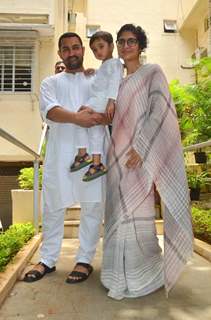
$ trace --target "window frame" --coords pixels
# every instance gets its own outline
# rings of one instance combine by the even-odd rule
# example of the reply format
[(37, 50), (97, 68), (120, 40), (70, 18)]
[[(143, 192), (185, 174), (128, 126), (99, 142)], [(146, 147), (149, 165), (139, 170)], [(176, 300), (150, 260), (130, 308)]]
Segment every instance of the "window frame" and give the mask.
[[(37, 35), (34, 31), (24, 32), (18, 31), (20, 30), (10, 32), (6, 31), (0, 30), (0, 49), (7, 47), (11, 48), (12, 58), (12, 73), (11, 80), (12, 86), (10, 90), (5, 90), (5, 69), (6, 63), (2, 64), (1, 65), (4, 70), (3, 74), (0, 78), (0, 94), (31, 94), (34, 92), (35, 82), (35, 69), (37, 53)], [(28, 80), (27, 67), (30, 72), (30, 89), (25, 90), (20, 88), (19, 80), (17, 74), (20, 73), (21, 67), (23, 67), (24, 73), (23, 82)], [(19, 65), (16, 60), (17, 56), (22, 54), (22, 52), (18, 52), (17, 48), (20, 49), (24, 48), (29, 50), (29, 54), (30, 58), (27, 63), (22, 64), (24, 65)], [(14, 32), (17, 34), (14, 37)]]

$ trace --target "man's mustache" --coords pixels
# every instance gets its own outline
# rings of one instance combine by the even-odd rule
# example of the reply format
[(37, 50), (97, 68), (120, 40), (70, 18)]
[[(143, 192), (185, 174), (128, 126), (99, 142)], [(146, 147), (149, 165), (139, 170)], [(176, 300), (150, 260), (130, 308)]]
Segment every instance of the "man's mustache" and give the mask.
[(69, 58), (65, 59), (70, 61), (76, 59), (78, 60), (80, 58), (76, 56), (70, 56), (72, 57), (67, 57)]

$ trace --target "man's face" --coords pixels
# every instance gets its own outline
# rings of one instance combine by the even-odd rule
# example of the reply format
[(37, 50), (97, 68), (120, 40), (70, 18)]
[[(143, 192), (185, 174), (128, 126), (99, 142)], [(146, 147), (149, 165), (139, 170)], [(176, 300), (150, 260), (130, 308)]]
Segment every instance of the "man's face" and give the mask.
[(65, 66), (63, 62), (59, 63), (58, 62), (55, 66), (55, 74), (62, 72), (65, 70)]
[(66, 67), (66, 70), (76, 70), (82, 68), (83, 64), (84, 49), (85, 48), (81, 46), (79, 39), (76, 37), (70, 37), (62, 39), (62, 41), (61, 46), (58, 52), (58, 53), (60, 57), (63, 61)]

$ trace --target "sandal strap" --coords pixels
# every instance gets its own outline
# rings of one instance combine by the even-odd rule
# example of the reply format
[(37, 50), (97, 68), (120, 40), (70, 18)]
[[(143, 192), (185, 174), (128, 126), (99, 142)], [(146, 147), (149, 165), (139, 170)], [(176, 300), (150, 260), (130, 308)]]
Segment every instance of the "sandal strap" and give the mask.
[(75, 263), (77, 264), (75, 265), (82, 266), (88, 270), (88, 274), (89, 273), (93, 271), (93, 267), (89, 264), (81, 262), (77, 262), (79, 263)]

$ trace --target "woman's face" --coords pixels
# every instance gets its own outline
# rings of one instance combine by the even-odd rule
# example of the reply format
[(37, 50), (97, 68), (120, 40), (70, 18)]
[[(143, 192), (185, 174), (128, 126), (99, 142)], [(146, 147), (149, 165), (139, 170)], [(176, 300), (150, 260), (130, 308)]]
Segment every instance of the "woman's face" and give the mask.
[(128, 31), (124, 31), (120, 36), (117, 42), (117, 48), (119, 56), (119, 57), (123, 59), (125, 63), (128, 61), (136, 61), (139, 59), (140, 51), (140, 50), (137, 38), (136, 37), (132, 32)]

